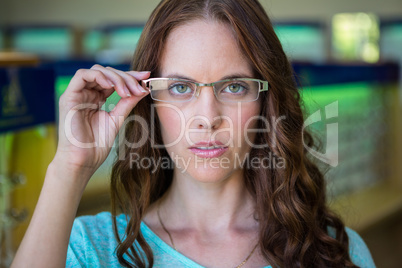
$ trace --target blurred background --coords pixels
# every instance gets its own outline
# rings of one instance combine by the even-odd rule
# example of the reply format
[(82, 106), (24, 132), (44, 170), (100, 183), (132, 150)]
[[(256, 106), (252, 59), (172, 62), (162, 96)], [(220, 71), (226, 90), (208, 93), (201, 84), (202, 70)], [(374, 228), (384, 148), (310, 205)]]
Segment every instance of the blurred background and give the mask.
[[(402, 123), (401, 109), (402, 105), (402, 0), (362, 0), (350, 1), (286, 0), (282, 1), (262, 0), (262, 4), (271, 17), (276, 31), (295, 69), (306, 111), (306, 117), (311, 119), (308, 128), (321, 139), (322, 147), (321, 154), (331, 158), (330, 165), (321, 164), (326, 171), (329, 205), (343, 218), (347, 225), (360, 233), (369, 247), (378, 267), (399, 267), (402, 262)], [(78, 68), (89, 68), (96, 62), (128, 71), (130, 60), (147, 18), (159, 1), (119, 0), (79, 0), (62, 1), (40, 0), (1, 0), (0, 7), (0, 268), (8, 267), (27, 227), (38, 198), (47, 167), (54, 155), (57, 144), (57, 101)], [(95, 174), (85, 192), (78, 211), (78, 215), (91, 214), (110, 209), (108, 188), (110, 171), (115, 155), (114, 148), (107, 160)], [(107, 103), (115, 103), (120, 98), (112, 94)]]

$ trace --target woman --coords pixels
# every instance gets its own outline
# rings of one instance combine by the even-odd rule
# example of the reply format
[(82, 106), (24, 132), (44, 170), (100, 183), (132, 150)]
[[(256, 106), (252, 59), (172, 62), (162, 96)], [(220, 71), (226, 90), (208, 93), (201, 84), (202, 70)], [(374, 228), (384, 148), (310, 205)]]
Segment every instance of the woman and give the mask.
[[(125, 72), (97, 65), (88, 70), (78, 70), (60, 101), (60, 137), (57, 153), (48, 170), (40, 199), (26, 235), (15, 258), (14, 267), (63, 267), (67, 263), (67, 267), (131, 267), (203, 267), (374, 267), (371, 256), (363, 241), (353, 230), (345, 229), (341, 220), (329, 211), (325, 203), (325, 185), (322, 173), (307, 157), (302, 138), (312, 147), (312, 137), (303, 130), (303, 118), (299, 96), (290, 66), (269, 19), (258, 2), (253, 0), (236, 1), (164, 0), (155, 9), (145, 27), (133, 59), (133, 71)], [(119, 130), (124, 124), (124, 135), (112, 173), (112, 215), (105, 213), (77, 219), (72, 227), (79, 200), (90, 177), (105, 159)], [(98, 109), (115, 89), (122, 98), (110, 113)], [(267, 166), (267, 156), (270, 161), (276, 164)], [(126, 125), (122, 121), (130, 115)]]

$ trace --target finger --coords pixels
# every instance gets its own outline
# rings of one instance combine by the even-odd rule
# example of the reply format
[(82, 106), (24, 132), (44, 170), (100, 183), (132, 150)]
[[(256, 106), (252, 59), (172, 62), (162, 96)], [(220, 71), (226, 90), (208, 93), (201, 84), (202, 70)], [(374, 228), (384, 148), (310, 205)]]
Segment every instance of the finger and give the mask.
[(95, 70), (102, 72), (110, 81), (111, 81), (120, 97), (124, 98), (127, 97), (131, 97), (131, 95), (130, 91), (127, 86), (126, 83), (122, 77), (118, 74), (112, 70), (96, 64), (90, 69)]
[[(149, 91), (147, 90), (146, 90), (142, 87), (134, 76), (127, 73), (110, 67), (106, 67), (107, 69), (115, 72), (121, 76), (124, 80), (131, 93), (132, 93), (136, 96), (142, 96), (144, 92), (145, 93)], [(149, 72), (148, 75), (149, 77)]]
[(86, 88), (92, 88), (97, 90), (112, 89), (114, 86), (102, 72), (96, 70), (84, 69), (79, 69), (75, 74), (71, 80), (67, 88), (66, 92), (75, 92), (77, 93), (81, 91)]
[(126, 73), (132, 76), (137, 80), (142, 80), (146, 79), (150, 77), (150, 73), (152, 72), (148, 71), (144, 71), (140, 72), (134, 71), (130, 71), (126, 72)]

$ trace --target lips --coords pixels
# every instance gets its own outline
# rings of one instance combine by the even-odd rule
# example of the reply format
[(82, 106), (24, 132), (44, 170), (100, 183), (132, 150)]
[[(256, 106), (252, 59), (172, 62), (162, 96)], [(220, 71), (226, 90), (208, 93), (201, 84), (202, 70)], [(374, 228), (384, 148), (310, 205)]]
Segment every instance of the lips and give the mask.
[(224, 154), (228, 149), (229, 148), (222, 143), (218, 141), (214, 141), (212, 142), (199, 142), (195, 144), (189, 148), (191, 152), (193, 152), (196, 156), (204, 158), (213, 158), (218, 157)]

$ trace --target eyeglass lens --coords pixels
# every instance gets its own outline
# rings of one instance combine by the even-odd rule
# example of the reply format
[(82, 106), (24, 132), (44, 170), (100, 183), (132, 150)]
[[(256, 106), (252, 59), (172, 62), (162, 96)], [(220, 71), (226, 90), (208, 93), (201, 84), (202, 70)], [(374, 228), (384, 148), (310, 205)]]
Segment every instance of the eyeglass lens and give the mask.
[[(165, 79), (150, 80), (148, 86), (151, 91), (151, 97), (156, 100), (167, 102), (183, 102), (191, 100), (197, 92), (197, 84), (190, 81)], [(225, 102), (240, 102), (253, 101), (257, 99), (259, 94), (260, 82), (252, 80), (245, 80), (238, 79), (234, 80), (217, 82), (213, 84), (215, 96), (216, 96), (218, 100)]]

